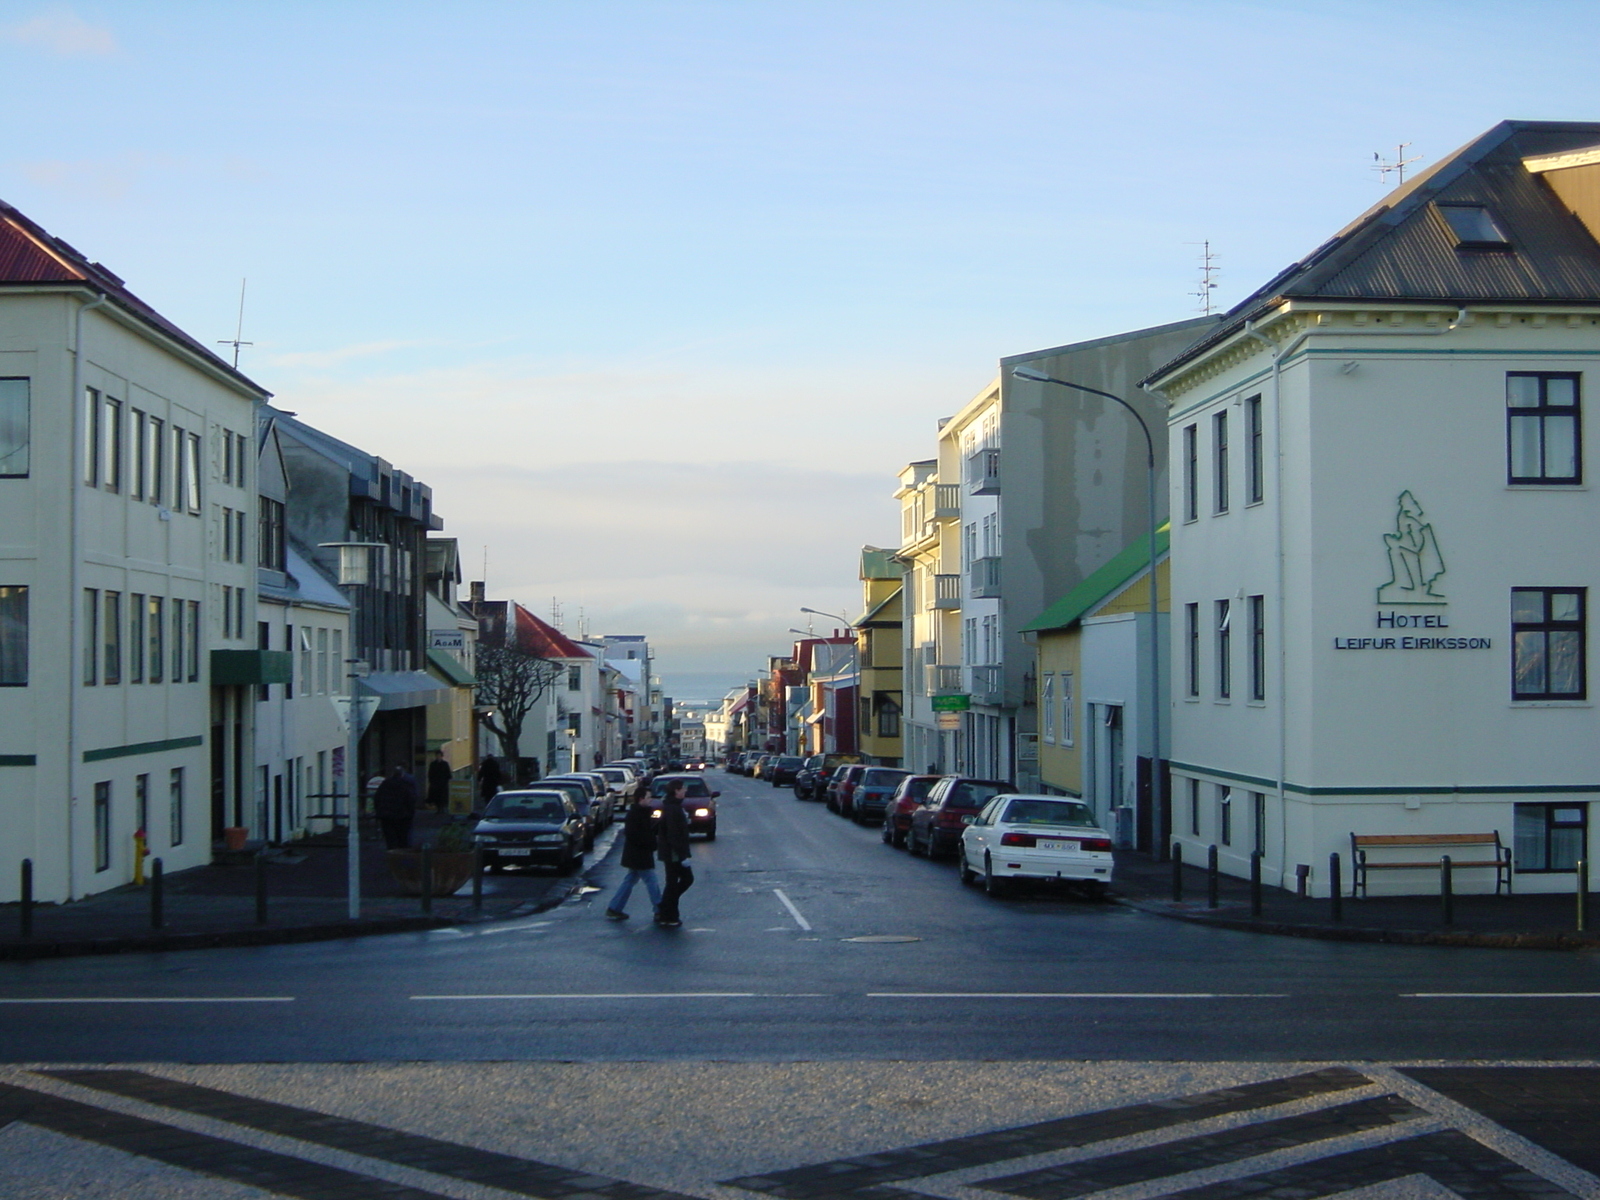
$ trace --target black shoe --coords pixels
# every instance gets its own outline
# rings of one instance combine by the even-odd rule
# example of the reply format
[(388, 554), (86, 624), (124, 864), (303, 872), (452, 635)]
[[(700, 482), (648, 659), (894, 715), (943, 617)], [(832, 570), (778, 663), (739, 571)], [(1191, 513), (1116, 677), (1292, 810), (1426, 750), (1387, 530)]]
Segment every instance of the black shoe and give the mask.
[(624, 921), (630, 918), (626, 912), (607, 908), (605, 914), (608, 918), (615, 921)]

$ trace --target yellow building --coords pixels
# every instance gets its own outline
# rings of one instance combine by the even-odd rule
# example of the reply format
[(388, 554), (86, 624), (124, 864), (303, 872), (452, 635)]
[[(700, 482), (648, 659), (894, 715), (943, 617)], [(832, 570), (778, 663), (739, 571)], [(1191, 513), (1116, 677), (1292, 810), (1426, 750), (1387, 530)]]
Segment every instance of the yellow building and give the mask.
[(855, 623), (859, 672), (858, 714), (860, 751), (868, 762), (886, 766), (901, 766), (903, 754), (901, 733), (903, 701), (902, 619), (903, 576), (901, 564), (892, 551), (869, 546), (862, 548), (860, 574), (863, 592), (863, 614)]

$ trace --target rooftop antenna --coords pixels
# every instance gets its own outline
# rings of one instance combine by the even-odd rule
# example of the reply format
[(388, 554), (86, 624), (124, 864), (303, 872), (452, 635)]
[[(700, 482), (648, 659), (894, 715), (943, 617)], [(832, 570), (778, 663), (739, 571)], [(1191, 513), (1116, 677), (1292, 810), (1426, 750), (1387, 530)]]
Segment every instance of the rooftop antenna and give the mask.
[(486, 543), (483, 547), (483, 567), (481, 577), (486, 583), (488, 574), (487, 570), (489, 558), (489, 549)]
[(1202, 245), (1200, 277), (1198, 290), (1190, 294), (1198, 299), (1200, 312), (1205, 315), (1212, 315), (1214, 311), (1213, 293), (1217, 286), (1215, 279), (1220, 270), (1215, 266), (1216, 256), (1210, 249), (1210, 244), (1208, 239), (1200, 243), (1187, 243)]
[(233, 367), (237, 370), (239, 363), (239, 357), (240, 347), (244, 345), (253, 345), (253, 342), (242, 340), (242, 325), (247, 279), (242, 279), (236, 334), (235, 339), (219, 339), (217, 344), (229, 345), (233, 346)]
[(1407, 157), (1403, 153), (1412, 143), (1404, 143), (1397, 145), (1393, 161), (1386, 162), (1379, 153), (1374, 152), (1374, 165), (1371, 169), (1379, 172), (1381, 181), (1387, 184), (1389, 174), (1393, 171), (1397, 176), (1396, 186), (1403, 185), (1405, 180), (1405, 168), (1412, 163), (1420, 160), (1422, 156), (1418, 155)]
[(551, 597), (551, 608), (552, 622), (556, 627), (564, 632), (562, 613), (561, 605), (556, 597)]

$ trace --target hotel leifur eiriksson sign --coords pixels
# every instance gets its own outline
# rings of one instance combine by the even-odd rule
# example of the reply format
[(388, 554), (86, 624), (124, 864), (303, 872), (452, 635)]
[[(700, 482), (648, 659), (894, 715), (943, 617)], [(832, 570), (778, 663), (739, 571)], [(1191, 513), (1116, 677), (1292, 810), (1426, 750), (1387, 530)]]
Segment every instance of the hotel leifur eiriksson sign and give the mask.
[(1466, 650), (1491, 648), (1491, 638), (1454, 636), (1443, 632), (1450, 629), (1442, 581), (1447, 570), (1434, 529), (1413, 494), (1408, 489), (1399, 496), (1394, 532), (1382, 534), (1391, 578), (1376, 589), (1375, 636), (1334, 638), (1335, 650)]

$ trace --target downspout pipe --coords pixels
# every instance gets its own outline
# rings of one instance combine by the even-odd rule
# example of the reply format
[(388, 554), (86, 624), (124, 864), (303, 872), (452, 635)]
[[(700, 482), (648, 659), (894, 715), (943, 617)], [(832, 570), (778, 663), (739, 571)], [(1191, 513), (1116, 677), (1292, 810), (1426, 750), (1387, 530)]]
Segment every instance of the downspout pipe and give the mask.
[(83, 553), (81, 531), (81, 496), (85, 483), (79, 477), (79, 453), (87, 453), (83, 341), (83, 314), (107, 304), (108, 296), (101, 291), (92, 301), (79, 304), (74, 314), (72, 388), (69, 400), (72, 436), (67, 455), (67, 476), (69, 484), (69, 588), (67, 599), (69, 638), (67, 685), (69, 690), (66, 753), (68, 807), (66, 817), (67, 899), (77, 900), (75, 835), (79, 715), (82, 687), (82, 664), (76, 661), (76, 654), (83, 647), (81, 566)]

